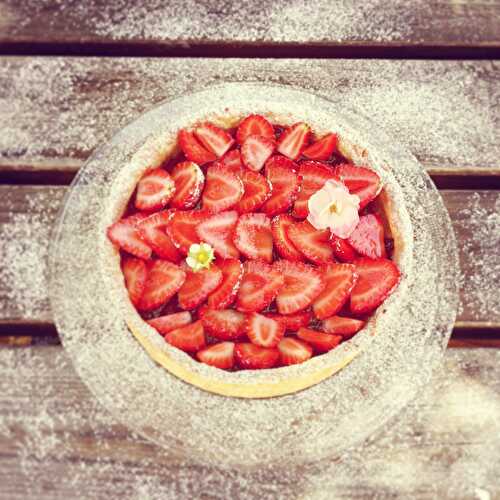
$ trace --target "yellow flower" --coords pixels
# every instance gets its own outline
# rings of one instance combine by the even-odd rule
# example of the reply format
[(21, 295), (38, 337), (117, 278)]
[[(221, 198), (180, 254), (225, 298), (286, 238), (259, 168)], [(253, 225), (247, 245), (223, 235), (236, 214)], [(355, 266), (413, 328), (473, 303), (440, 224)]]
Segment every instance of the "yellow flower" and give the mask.
[(194, 272), (198, 271), (202, 269), (208, 269), (210, 265), (214, 259), (214, 250), (209, 244), (205, 243), (199, 244), (192, 244), (189, 249), (188, 256), (186, 259), (186, 263), (191, 267)]

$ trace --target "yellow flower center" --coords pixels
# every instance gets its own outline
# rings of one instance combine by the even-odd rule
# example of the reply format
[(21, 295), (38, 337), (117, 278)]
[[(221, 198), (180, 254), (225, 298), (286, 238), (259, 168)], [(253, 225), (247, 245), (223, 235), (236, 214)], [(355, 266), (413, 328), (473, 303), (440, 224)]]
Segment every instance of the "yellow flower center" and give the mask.
[(331, 214), (335, 214), (338, 215), (341, 213), (342, 209), (342, 204), (339, 200), (332, 202), (329, 206), (329, 211)]

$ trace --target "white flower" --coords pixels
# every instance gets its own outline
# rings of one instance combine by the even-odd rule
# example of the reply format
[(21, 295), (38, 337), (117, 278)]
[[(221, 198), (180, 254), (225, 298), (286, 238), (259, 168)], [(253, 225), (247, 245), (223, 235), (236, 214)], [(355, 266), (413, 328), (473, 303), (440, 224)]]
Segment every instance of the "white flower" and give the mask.
[(189, 249), (188, 256), (186, 259), (186, 262), (190, 268), (191, 267), (194, 272), (198, 271), (205, 268), (208, 269), (214, 259), (214, 250), (209, 244), (205, 243), (200, 244), (192, 244)]

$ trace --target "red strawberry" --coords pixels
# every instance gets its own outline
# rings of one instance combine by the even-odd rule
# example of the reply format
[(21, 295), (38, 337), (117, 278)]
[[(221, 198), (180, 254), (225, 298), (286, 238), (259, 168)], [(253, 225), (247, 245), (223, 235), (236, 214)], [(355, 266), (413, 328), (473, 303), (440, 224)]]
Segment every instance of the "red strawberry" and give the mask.
[(174, 182), (169, 173), (161, 168), (157, 168), (149, 171), (141, 178), (137, 185), (137, 190), (135, 202), (136, 208), (140, 210), (149, 210), (147, 211), (157, 210), (165, 207), (174, 195), (176, 187)]
[(203, 302), (219, 285), (222, 280), (222, 273), (216, 265), (212, 264), (210, 268), (197, 271), (188, 270), (186, 273), (186, 278), (184, 283), (178, 293), (178, 298), (179, 306), (183, 309), (193, 309)]
[(233, 234), (238, 218), (238, 213), (235, 211), (226, 211), (211, 216), (196, 227), (196, 231), (200, 241), (208, 243), (213, 247), (216, 254), (222, 258), (239, 258), (239, 252), (233, 243)]
[(257, 135), (265, 137), (269, 139), (274, 139), (274, 130), (272, 124), (267, 121), (263, 116), (259, 115), (248, 115), (239, 125), (237, 131), (236, 136), (238, 143), (242, 144), (248, 136)]
[(203, 190), (204, 180), (204, 174), (198, 165), (190, 160), (176, 164), (172, 171), (171, 176), (175, 183), (176, 189), (175, 193), (170, 202), (170, 206), (180, 209), (189, 209), (194, 207), (198, 202)]
[(194, 132), (197, 138), (205, 148), (213, 152), (218, 157), (223, 156), (231, 147), (235, 142), (231, 135), (226, 131), (208, 122), (207, 122), (197, 126)]
[(384, 235), (384, 230), (382, 222), (378, 216), (374, 214), (370, 214), (361, 216), (358, 224), (347, 241), (359, 254), (375, 259), (375, 258), (386, 257), (386, 253)]
[(342, 262), (350, 263), (354, 261), (357, 256), (356, 252), (346, 239), (342, 239), (331, 233), (330, 240), (330, 244), (332, 248), (335, 257)]
[(306, 258), (317, 264), (332, 262), (333, 257), (333, 252), (328, 242), (330, 235), (329, 229), (323, 230), (316, 230), (307, 220), (287, 227), (287, 233), (289, 238), (293, 244)]
[(207, 333), (219, 340), (234, 340), (245, 334), (245, 316), (244, 314), (233, 309), (225, 309), (221, 310), (211, 309), (206, 306), (202, 306), (199, 311), (199, 316)]
[(271, 222), (271, 226), (273, 237), (273, 243), (278, 253), (282, 258), (294, 261), (303, 261), (303, 254), (297, 250), (290, 239), (287, 232), (289, 227), (295, 223), (294, 219), (289, 214), (282, 214), (274, 217)]
[(198, 360), (208, 365), (223, 369), (231, 369), (234, 365), (234, 352), (235, 344), (232, 342), (222, 342), (207, 347), (199, 351), (196, 356), (197, 356)]
[(138, 309), (142, 311), (150, 311), (155, 309), (169, 301), (172, 296), (180, 289), (186, 278), (186, 272), (173, 263), (163, 260), (155, 260), (150, 265), (144, 292), (138, 305)]
[(213, 213), (224, 211), (234, 206), (241, 198), (243, 194), (243, 184), (240, 178), (233, 172), (226, 167), (219, 164), (214, 164), (207, 169), (205, 187), (202, 197), (202, 202), (203, 208)]
[(140, 235), (159, 257), (177, 263), (183, 258), (166, 232), (167, 227), (170, 219), (173, 215), (174, 211), (170, 210), (166, 210), (153, 214), (139, 222), (137, 226)]
[(350, 338), (356, 333), (364, 327), (365, 322), (361, 320), (346, 317), (336, 316), (332, 316), (322, 321), (322, 329), (327, 333), (340, 335), (344, 338)]
[(337, 142), (337, 138), (336, 134), (330, 133), (325, 136), (312, 144), (305, 149), (302, 154), (308, 158), (315, 160), (328, 160), (331, 156), (336, 148)]
[(201, 321), (197, 321), (188, 325), (178, 328), (166, 333), (165, 338), (168, 343), (186, 352), (194, 353), (204, 348), (206, 345), (205, 337), (203, 327)]
[(334, 171), (338, 178), (342, 180), (351, 194), (356, 194), (360, 199), (360, 209), (364, 208), (369, 202), (376, 198), (382, 187), (378, 174), (372, 170), (365, 167), (360, 167), (349, 164), (343, 164), (335, 167)]
[(356, 314), (364, 314), (370, 312), (379, 306), (395, 289), (400, 281), (401, 275), (399, 270), (395, 264), (390, 260), (381, 258), (381, 259), (360, 258), (355, 262), (356, 270), (359, 276), (351, 295), (350, 306), (351, 311)]
[(306, 145), (310, 134), (310, 129), (308, 125), (302, 122), (300, 122), (293, 125), (282, 133), (278, 142), (277, 151), (283, 155), (293, 160), (299, 157)]
[(316, 351), (320, 353), (328, 352), (337, 346), (342, 340), (342, 336), (337, 335), (333, 335), (306, 328), (300, 328), (297, 334), (298, 337), (313, 346)]
[(238, 175), (240, 175), (245, 171), (243, 163), (242, 163), (240, 151), (236, 149), (230, 151), (220, 160), (224, 166)]
[(265, 369), (274, 367), (278, 361), (280, 355), (278, 350), (275, 348), (269, 348), (263, 347), (249, 343), (240, 343), (235, 346), (234, 354), (237, 362), (240, 367), (246, 369)]
[(304, 311), (293, 314), (285, 315), (276, 314), (272, 313), (267, 313), (266, 316), (276, 320), (280, 322), (285, 325), (285, 330), (290, 331), (297, 331), (301, 327), (307, 327), (311, 321), (312, 317), (312, 313), (308, 311)]
[(217, 260), (216, 264), (220, 269), (223, 275), (223, 280), (219, 286), (208, 298), (208, 306), (213, 309), (224, 309), (232, 305), (237, 295), (243, 276), (243, 265), (238, 259), (227, 259), (225, 260)]
[(235, 208), (240, 214), (254, 211), (260, 208), (263, 204), (271, 195), (271, 185), (267, 179), (267, 178), (256, 172), (249, 170), (244, 170), (240, 176), (243, 183), (244, 191), (243, 195), (239, 202), (236, 204)]
[(287, 365), (299, 364), (306, 361), (312, 357), (313, 351), (312, 347), (304, 341), (293, 337), (286, 337), (281, 340), (278, 346), (278, 349), (280, 353), (281, 364), (289, 366)]
[(262, 210), (270, 216), (287, 211), (291, 206), (295, 200), (299, 192), (300, 186), (300, 178), (297, 173), (296, 164), (290, 160), (282, 156), (277, 155), (269, 159), (266, 163), (266, 176), (272, 187), (271, 197), (263, 204)]
[(313, 308), (315, 315), (318, 319), (324, 319), (337, 313), (342, 307), (348, 299), (357, 279), (355, 266), (350, 264), (335, 264), (323, 265), (319, 270), (325, 282), (325, 286), (323, 292), (314, 300)]
[(143, 260), (131, 257), (125, 257), (122, 261), (122, 270), (124, 277), (126, 286), (131, 302), (135, 307), (139, 303), (145, 288), (147, 276), (147, 268), (145, 263)]
[(275, 143), (274, 139), (270, 139), (259, 135), (250, 135), (243, 141), (241, 148), (241, 156), (243, 164), (249, 169), (253, 171), (259, 171), (264, 165), (273, 152), (275, 147)]
[(191, 211), (176, 211), (171, 217), (167, 226), (167, 232), (174, 244), (183, 254), (187, 255), (189, 251), (190, 246), (195, 243), (201, 243), (196, 231), (196, 227), (209, 216), (205, 211), (193, 210)]
[(324, 289), (325, 283), (320, 273), (310, 265), (299, 262), (293, 262), (285, 260), (280, 260), (275, 262), (274, 267), (284, 278), (284, 284), (277, 295), (276, 300), (278, 311), (282, 314), (291, 314), (302, 310), (309, 306)]
[(300, 164), (299, 169), (299, 174), (302, 179), (301, 189), (294, 204), (293, 215), (298, 218), (305, 218), (309, 214), (308, 203), (309, 198), (317, 191), (323, 187), (326, 182), (331, 179), (335, 179), (335, 175), (332, 168), (322, 163), (315, 161), (305, 161)]
[(253, 312), (248, 315), (246, 321), (246, 332), (248, 337), (253, 344), (259, 345), (265, 347), (276, 347), (284, 335), (285, 331), (285, 326), (280, 322), (266, 316)]
[(273, 243), (270, 219), (264, 214), (249, 213), (240, 216), (236, 225), (234, 239), (234, 243), (238, 250), (249, 259), (261, 259), (271, 263), (273, 258), (272, 253)]
[(147, 321), (148, 324), (157, 330), (160, 334), (164, 335), (170, 331), (187, 325), (192, 321), (191, 313), (187, 311), (182, 312), (174, 313), (158, 317)]
[(274, 300), (278, 293), (284, 282), (283, 276), (271, 266), (262, 261), (246, 261), (244, 265), (244, 273), (242, 282), (238, 293), (237, 302), (237, 309), (244, 312), (249, 312), (260, 311), (266, 307)]
[(192, 132), (182, 129), (178, 135), (178, 142), (180, 147), (187, 159), (201, 165), (216, 160), (216, 155), (203, 147)]
[(134, 216), (119, 220), (107, 228), (107, 235), (111, 242), (127, 252), (137, 257), (144, 259), (150, 259), (152, 251), (148, 244), (142, 239), (137, 228), (138, 218)]

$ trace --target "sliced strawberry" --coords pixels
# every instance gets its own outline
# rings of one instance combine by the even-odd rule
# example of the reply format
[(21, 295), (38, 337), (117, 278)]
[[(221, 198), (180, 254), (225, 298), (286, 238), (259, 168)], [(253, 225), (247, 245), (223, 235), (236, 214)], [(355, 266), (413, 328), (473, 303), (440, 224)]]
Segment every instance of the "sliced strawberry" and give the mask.
[(240, 176), (243, 183), (244, 191), (243, 195), (239, 202), (236, 204), (235, 208), (240, 214), (255, 211), (260, 208), (263, 204), (271, 195), (271, 185), (267, 179), (267, 178), (256, 172), (249, 170), (244, 170)]
[(148, 324), (157, 330), (160, 334), (164, 335), (170, 331), (188, 325), (192, 320), (191, 313), (187, 311), (169, 314), (152, 319), (147, 321)]
[(213, 309), (224, 309), (232, 305), (236, 298), (243, 276), (243, 265), (238, 259), (227, 259), (225, 260), (217, 260), (216, 264), (223, 274), (223, 280), (219, 286), (208, 298), (207, 302), (209, 307)]
[(267, 313), (266, 316), (276, 320), (280, 322), (285, 325), (285, 330), (290, 331), (297, 331), (301, 327), (306, 327), (310, 324), (312, 317), (311, 311), (304, 311), (293, 314), (283, 315), (272, 313)]
[(236, 225), (234, 239), (234, 243), (238, 250), (249, 259), (261, 259), (271, 263), (273, 258), (272, 256), (273, 242), (270, 219), (264, 214), (249, 213), (240, 216)]
[(356, 283), (357, 277), (355, 266), (351, 264), (335, 264), (323, 265), (319, 270), (324, 280), (325, 284), (324, 291), (314, 300), (313, 308), (315, 316), (319, 319), (324, 319), (337, 313), (347, 301), (352, 290)]
[(322, 321), (322, 329), (327, 333), (333, 334), (340, 335), (344, 338), (350, 338), (356, 333), (363, 328), (366, 323), (362, 320), (339, 316), (332, 316)]
[(150, 259), (152, 251), (150, 247), (141, 237), (137, 228), (138, 218), (134, 216), (119, 220), (107, 228), (107, 235), (110, 241), (123, 250), (137, 257), (144, 259)]
[(240, 178), (233, 172), (223, 165), (218, 164), (214, 164), (207, 169), (205, 187), (202, 197), (202, 202), (203, 208), (213, 213), (224, 211), (234, 206), (241, 198), (243, 194), (243, 184)]
[(168, 172), (161, 168), (148, 171), (140, 180), (137, 185), (137, 189), (135, 203), (136, 208), (140, 210), (149, 210), (147, 211), (157, 210), (165, 207), (174, 195), (176, 187), (174, 181)]
[(302, 122), (299, 122), (286, 129), (280, 137), (277, 148), (277, 151), (283, 155), (293, 160), (298, 158), (307, 144), (310, 133), (310, 127), (306, 124)]
[(244, 273), (242, 282), (238, 293), (237, 302), (237, 309), (244, 312), (251, 312), (260, 311), (270, 305), (277, 295), (284, 282), (283, 276), (271, 266), (261, 261), (246, 261), (244, 265)]
[(241, 156), (243, 164), (249, 169), (253, 171), (260, 171), (275, 149), (275, 143), (274, 139), (270, 139), (263, 136), (255, 135), (250, 135), (243, 141), (241, 148)]
[(400, 281), (401, 275), (399, 270), (395, 264), (389, 259), (378, 259), (360, 258), (355, 262), (356, 270), (359, 276), (351, 295), (350, 306), (351, 311), (356, 314), (362, 314), (370, 312), (379, 306), (395, 289)]
[(308, 158), (315, 160), (328, 160), (331, 156), (336, 148), (337, 142), (337, 138), (336, 134), (330, 133), (325, 136), (312, 144), (303, 150), (302, 154)]
[(131, 301), (134, 306), (137, 306), (143, 294), (145, 287), (147, 276), (147, 266), (143, 260), (131, 257), (125, 257), (122, 261), (122, 270), (124, 277), (127, 290)]
[(382, 187), (380, 179), (377, 173), (370, 169), (365, 167), (360, 167), (349, 164), (343, 164), (341, 165), (337, 165), (334, 169), (335, 174), (343, 181), (351, 194), (356, 194), (360, 199), (360, 209), (364, 208), (369, 202), (376, 198)]
[(208, 150), (198, 141), (193, 132), (183, 129), (179, 131), (178, 138), (178, 142), (180, 147), (187, 159), (201, 165), (213, 161), (217, 159), (216, 155), (212, 152)]
[(207, 347), (199, 351), (196, 356), (197, 356), (198, 360), (208, 365), (223, 369), (231, 369), (234, 365), (234, 352), (235, 344), (232, 342), (222, 342)]
[(246, 369), (265, 369), (274, 367), (278, 361), (280, 354), (276, 348), (269, 348), (263, 347), (250, 343), (240, 343), (235, 346), (234, 354), (237, 362), (240, 367)]
[(186, 272), (173, 263), (163, 260), (156, 260), (151, 263), (149, 269), (144, 292), (138, 305), (138, 309), (142, 311), (150, 311), (155, 309), (169, 301), (172, 296), (180, 289), (186, 278)]
[(174, 244), (183, 254), (188, 255), (190, 245), (201, 242), (196, 231), (196, 227), (209, 216), (205, 211), (193, 210), (191, 211), (176, 211), (171, 217), (167, 226), (167, 232)]
[(235, 149), (230, 151), (220, 160), (224, 166), (238, 175), (240, 175), (245, 171), (243, 163), (242, 163), (240, 151), (237, 149)]
[(222, 273), (216, 265), (212, 264), (209, 269), (202, 269), (198, 271), (187, 270), (185, 281), (178, 293), (178, 301), (181, 308), (186, 310), (193, 309), (202, 303), (220, 284), (223, 278)]
[(296, 249), (289, 237), (287, 232), (289, 227), (295, 223), (295, 221), (289, 214), (282, 214), (274, 217), (271, 222), (271, 226), (273, 237), (273, 243), (278, 253), (282, 258), (294, 261), (301, 261), (304, 259), (303, 254)]
[(189, 209), (194, 207), (198, 202), (203, 191), (204, 179), (204, 174), (198, 165), (190, 160), (176, 164), (171, 172), (171, 176), (175, 183), (176, 189), (175, 193), (170, 202), (170, 206), (179, 209)]
[(303, 340), (291, 337), (286, 337), (281, 340), (278, 346), (278, 349), (280, 353), (281, 364), (288, 366), (288, 365), (299, 364), (306, 361), (312, 357), (313, 351), (311, 346)]
[(255, 312), (248, 314), (246, 321), (246, 332), (248, 337), (253, 344), (259, 345), (265, 347), (276, 347), (284, 336), (285, 330), (284, 324), (271, 318)]
[(288, 236), (292, 243), (306, 258), (317, 264), (332, 262), (333, 257), (333, 252), (328, 242), (330, 235), (329, 229), (323, 230), (316, 230), (307, 220), (290, 226), (287, 229)]
[(337, 346), (342, 340), (342, 336), (338, 335), (332, 335), (327, 333), (319, 332), (315, 330), (306, 328), (300, 328), (297, 334), (298, 337), (313, 346), (316, 351), (320, 353), (328, 352)]
[(222, 157), (231, 147), (235, 142), (231, 135), (226, 131), (208, 122), (207, 122), (197, 126), (194, 132), (197, 138), (205, 148), (212, 152), (218, 157)]
[(386, 254), (383, 223), (376, 214), (369, 214), (367, 215), (361, 216), (358, 224), (351, 235), (347, 240), (350, 245), (361, 255), (375, 259), (381, 257), (385, 258)]
[(342, 262), (349, 263), (353, 262), (357, 257), (356, 252), (346, 239), (340, 238), (333, 234), (331, 234), (330, 239), (330, 244), (332, 248), (335, 257)]
[(245, 323), (246, 319), (244, 314), (233, 309), (211, 309), (206, 306), (202, 306), (199, 311), (199, 316), (207, 333), (219, 340), (234, 340), (245, 335)]
[(271, 123), (268, 122), (263, 116), (254, 114), (247, 117), (239, 124), (236, 135), (237, 140), (239, 144), (242, 144), (248, 136), (257, 135), (265, 137), (269, 139), (274, 139), (274, 129)]
[(238, 217), (237, 211), (226, 211), (211, 216), (196, 227), (196, 231), (200, 241), (208, 243), (213, 247), (216, 254), (222, 258), (239, 258), (239, 252), (233, 243), (233, 236)]
[(181, 260), (182, 256), (179, 252), (166, 231), (170, 219), (173, 215), (174, 211), (170, 210), (166, 210), (151, 215), (138, 223), (137, 228), (140, 235), (159, 257), (177, 263)]
[(292, 161), (282, 156), (277, 155), (269, 159), (266, 163), (266, 176), (272, 187), (271, 197), (263, 204), (262, 210), (270, 216), (285, 212), (291, 207), (299, 192), (300, 188), (300, 179), (296, 169), (297, 165)]
[(276, 300), (278, 311), (282, 314), (291, 314), (303, 310), (311, 304), (322, 291), (325, 285), (324, 281), (320, 273), (310, 265), (299, 262), (295, 262), (284, 260), (275, 261), (274, 268), (284, 277), (284, 284), (277, 295)]
[(197, 321), (190, 324), (170, 331), (166, 333), (165, 338), (168, 343), (186, 352), (195, 353), (202, 349), (206, 346), (204, 331), (201, 321)]

